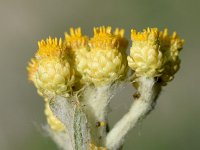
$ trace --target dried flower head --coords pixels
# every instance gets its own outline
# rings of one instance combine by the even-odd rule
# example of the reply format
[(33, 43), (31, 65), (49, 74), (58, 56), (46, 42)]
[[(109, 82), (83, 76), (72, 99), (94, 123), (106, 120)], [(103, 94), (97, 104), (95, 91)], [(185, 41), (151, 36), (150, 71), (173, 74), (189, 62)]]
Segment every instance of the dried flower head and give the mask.
[(130, 56), (128, 56), (128, 63), (132, 70), (133, 69), (135, 71), (137, 76), (145, 76), (152, 77), (159, 76), (163, 70), (162, 66), (163, 62), (163, 56), (160, 50), (158, 39), (159, 37), (159, 33), (157, 28), (151, 28), (153, 29), (148, 28), (148, 29), (140, 33), (141, 32), (136, 32), (135, 30), (131, 30), (132, 46), (130, 52)]
[(183, 40), (180, 39), (174, 32), (172, 36), (168, 36), (168, 32), (166, 28), (163, 32), (159, 32), (157, 28), (149, 28), (144, 30), (142, 31), (144, 32), (137, 32), (134, 30), (131, 31), (132, 45), (130, 52), (130, 56), (128, 56), (128, 63), (132, 70), (134, 70), (137, 76), (155, 77), (159, 77), (162, 81), (163, 83), (171, 80), (177, 71), (179, 67), (179, 63), (180, 63), (178, 56), (180, 49), (182, 49), (183, 44)]
[(126, 76), (127, 66), (126, 54), (126, 50), (128, 42), (127, 41), (124, 37), (124, 31), (122, 28), (121, 30), (117, 29), (113, 32), (112, 33), (111, 27), (101, 27), (97, 28), (94, 28), (94, 34), (93, 38), (91, 38), (89, 42), (90, 50), (85, 56), (87, 60), (87, 65), (83, 67), (80, 69), (82, 73), (83, 81), (91, 83), (93, 83), (97, 86), (111, 83), (118, 79), (121, 79)]
[(68, 95), (75, 81), (73, 67), (70, 66), (70, 62), (68, 58), (68, 53), (61, 39), (58, 42), (57, 38), (53, 39), (52, 38), (48, 38), (45, 43), (44, 39), (43, 41), (39, 42), (38, 43), (39, 48), (36, 54), (36, 58), (33, 58), (29, 64), (28, 69), (27, 67), (29, 74), (29, 79), (34, 83), (37, 88), (39, 94), (44, 96), (48, 96), (58, 94), (65, 96), (69, 96)]
[(65, 96), (67, 96), (71, 89), (74, 82), (74, 73), (72, 69), (71, 70), (70, 65), (66, 60), (62, 60), (56, 57), (53, 57), (49, 58), (45, 58), (39, 61), (38, 64), (38, 68), (36, 73), (35, 74), (35, 79), (34, 81), (35, 85), (39, 91), (45, 95), (52, 94), (54, 95), (57, 94)]
[(177, 72), (180, 67), (180, 63), (179, 54), (181, 49), (183, 48), (184, 40), (179, 38), (175, 32), (171, 35), (168, 34), (168, 30), (166, 29), (163, 30), (165, 31), (161, 31), (159, 35), (160, 44), (161, 46), (161, 50), (164, 56), (165, 68), (163, 72), (161, 77), (160, 78), (161, 80), (164, 84), (169, 81), (173, 79), (174, 78), (174, 74)]

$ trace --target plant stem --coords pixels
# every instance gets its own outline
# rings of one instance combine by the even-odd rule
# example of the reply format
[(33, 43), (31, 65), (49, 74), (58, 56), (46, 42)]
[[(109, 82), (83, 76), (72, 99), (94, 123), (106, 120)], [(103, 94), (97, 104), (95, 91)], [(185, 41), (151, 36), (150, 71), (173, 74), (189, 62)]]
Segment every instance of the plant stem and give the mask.
[(123, 144), (125, 135), (137, 124), (140, 119), (142, 119), (152, 110), (156, 100), (160, 92), (161, 88), (154, 80), (153, 78), (140, 77), (138, 80), (139, 84), (139, 88), (138, 91), (140, 96), (135, 100), (129, 110), (116, 124), (113, 128), (108, 134), (106, 138), (106, 147), (110, 150), (116, 150), (120, 148)]
[[(84, 99), (83, 97), (85, 108), (85, 112), (87, 116), (90, 130), (91, 138), (91, 142), (98, 146), (103, 146), (105, 142), (105, 138), (107, 133), (106, 130), (108, 123), (107, 119), (108, 107), (109, 102), (112, 95), (110, 94), (112, 94), (110, 85), (105, 85), (107, 86), (95, 87), (88, 87), (85, 92), (84, 95)], [(105, 123), (104, 126), (101, 126), (102, 123)]]

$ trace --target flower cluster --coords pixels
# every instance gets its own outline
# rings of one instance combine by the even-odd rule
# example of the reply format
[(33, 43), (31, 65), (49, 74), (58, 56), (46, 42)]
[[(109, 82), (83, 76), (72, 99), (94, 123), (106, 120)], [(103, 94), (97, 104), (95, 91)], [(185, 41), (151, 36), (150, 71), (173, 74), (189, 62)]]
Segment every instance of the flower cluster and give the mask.
[[(124, 37), (124, 30), (116, 28), (113, 33), (111, 27), (104, 27), (94, 28), (94, 35), (91, 39), (82, 34), (80, 28), (75, 29), (71, 28), (69, 33), (71, 34), (65, 33), (65, 40), (50, 37), (45, 40), (38, 42), (38, 49), (36, 53), (34, 58), (32, 58), (27, 69), (29, 73), (29, 79), (33, 82), (37, 89), (39, 94), (46, 98), (55, 97), (53, 96), (59, 95), (67, 97), (75, 91), (79, 90), (84, 85), (92, 84), (95, 86), (101, 86), (105, 84), (111, 84), (117, 80), (121, 80), (125, 79), (127, 72), (128, 68), (126, 56), (126, 49), (128, 45), (128, 41)], [(46, 104), (46, 113), (48, 122), (52, 128), (58, 131), (62, 130), (62, 126), (56, 118), (53, 118), (52, 113), (48, 108), (48, 104)]]
[(39, 48), (35, 56), (30, 63), (28, 68), (29, 74), (29, 79), (34, 83), (38, 90), (40, 94), (45, 95), (52, 94), (67, 95), (78, 82), (84, 84), (92, 83), (97, 86), (104, 84), (109, 84), (115, 80), (125, 78), (127, 70), (126, 49), (128, 45), (128, 41), (124, 37), (124, 30), (119, 30), (118, 28), (113, 32), (111, 31), (111, 27), (101, 27), (99, 28), (94, 28), (94, 36), (90, 40), (87, 36), (83, 36), (80, 28), (70, 30), (70, 34), (65, 33), (65, 38), (64, 43), (60, 38), (60, 40), (49, 38), (45, 41), (38, 42)]
[[(45, 40), (38, 42), (38, 49), (35, 55), (31, 60), (28, 67), (29, 79), (33, 82), (37, 89), (39, 94), (48, 99), (57, 95), (68, 97), (74, 92), (79, 90), (85, 85), (93, 84), (96, 87), (112, 84), (113, 82), (125, 80), (127, 76), (128, 66), (134, 71), (136, 77), (141, 77), (143, 76), (151, 78), (158, 78), (164, 84), (173, 79), (174, 75), (178, 70), (180, 64), (179, 53), (183, 46), (184, 41), (177, 36), (176, 31), (172, 35), (168, 35), (168, 30), (160, 31), (156, 28), (147, 28), (142, 32), (138, 32), (135, 30), (131, 30), (132, 45), (130, 49), (130, 54), (127, 58), (126, 50), (128, 46), (128, 42), (124, 36), (124, 29), (116, 29), (112, 31), (111, 27), (103, 27), (94, 28), (94, 36), (90, 38), (82, 34), (80, 27), (76, 29), (71, 28), (69, 34), (65, 33), (65, 40), (50, 37)], [(60, 131), (64, 131), (64, 126), (58, 119), (54, 117), (49, 107), (48, 101), (47, 99), (45, 112), (49, 124), (53, 130)]]

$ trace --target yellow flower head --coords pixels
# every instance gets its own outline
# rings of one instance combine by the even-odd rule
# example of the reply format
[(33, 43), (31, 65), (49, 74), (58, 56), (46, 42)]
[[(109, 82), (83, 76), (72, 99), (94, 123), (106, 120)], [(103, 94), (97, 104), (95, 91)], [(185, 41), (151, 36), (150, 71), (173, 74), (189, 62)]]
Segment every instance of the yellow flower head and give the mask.
[(127, 69), (126, 50), (128, 42), (127, 41), (123, 36), (124, 36), (124, 32), (123, 28), (122, 30), (116, 29), (115, 32), (111, 32), (111, 27), (102, 27), (98, 28), (94, 28), (94, 37), (90, 39), (89, 43), (90, 51), (86, 52), (84, 56), (87, 62), (82, 61), (80, 64), (79, 70), (82, 75), (82, 79), (84, 83), (85, 82), (93, 83), (97, 86), (111, 83), (118, 79), (125, 77)]
[(69, 92), (71, 91), (75, 81), (74, 73), (74, 69), (70, 65), (69, 53), (66, 49), (66, 47), (60, 38), (59, 42), (57, 38), (52, 39), (50, 36), (46, 41), (46, 42), (43, 40), (39, 42), (38, 43), (39, 48), (36, 54), (36, 58), (33, 58), (29, 64), (28, 69), (27, 67), (29, 74), (29, 78), (34, 84), (37, 88), (39, 94), (44, 96), (48, 96), (58, 94), (64, 96), (68, 96)]
[(136, 75), (137, 76), (158, 77), (162, 80), (163, 84), (173, 79), (175, 73), (178, 71), (180, 62), (178, 55), (183, 46), (184, 41), (179, 38), (175, 31), (170, 37), (168, 34), (168, 30), (166, 29), (163, 31), (159, 32), (157, 28), (149, 28), (140, 33), (138, 33), (134, 30), (132, 30), (131, 34), (132, 42), (132, 46), (130, 52), (130, 56), (128, 56), (128, 63), (131, 68), (135, 71)]
[(52, 39), (50, 36), (49, 38), (45, 40), (47, 41), (42, 40), (38, 42), (38, 46), (39, 48), (36, 54), (36, 58), (39, 59), (50, 57), (57, 57), (62, 58), (66, 57), (66, 53), (67, 51), (63, 44), (63, 42), (61, 38), (59, 40), (56, 38)]
[(56, 94), (64, 96), (68, 96), (68, 92), (72, 90), (73, 89), (71, 89), (74, 83), (74, 73), (70, 66), (70, 64), (66, 61), (68, 60), (63, 60), (56, 57), (53, 57), (49, 58), (45, 58), (41, 59), (38, 63), (38, 67), (36, 72), (35, 75), (34, 83), (37, 88), (41, 94), (42, 93), (44, 95), (54, 95)]
[(57, 118), (55, 116), (51, 110), (49, 104), (49, 102), (45, 102), (45, 114), (47, 118), (47, 122), (52, 130), (57, 131), (55, 132), (60, 132), (65, 131), (65, 127), (63, 123)]
[(160, 75), (163, 70), (162, 66), (163, 62), (163, 56), (161, 50), (160, 52), (159, 39), (159, 33), (157, 28), (149, 28), (140, 32), (136, 32), (135, 30), (131, 30), (132, 46), (130, 52), (130, 56), (128, 56), (128, 63), (132, 70), (133, 68), (134, 72), (135, 70), (136, 76), (142, 76), (155, 77)]
[(169, 81), (173, 79), (174, 78), (174, 74), (177, 72), (180, 67), (180, 63), (179, 54), (181, 49), (183, 48), (184, 40), (179, 38), (175, 32), (171, 35), (168, 34), (168, 30), (166, 29), (163, 30), (165, 31), (161, 31), (159, 35), (160, 44), (161, 50), (164, 56), (165, 63), (164, 66), (165, 68), (163, 72), (161, 77), (160, 78), (161, 80), (164, 84)]

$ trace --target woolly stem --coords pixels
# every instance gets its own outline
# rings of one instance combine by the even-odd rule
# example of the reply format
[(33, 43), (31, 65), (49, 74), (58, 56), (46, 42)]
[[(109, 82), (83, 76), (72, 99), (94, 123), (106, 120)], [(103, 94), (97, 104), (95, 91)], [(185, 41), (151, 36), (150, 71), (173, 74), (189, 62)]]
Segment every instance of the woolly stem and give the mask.
[(155, 101), (157, 97), (160, 92), (161, 88), (160, 87), (157, 83), (156, 84), (153, 78), (151, 78), (142, 77), (138, 79), (139, 84), (139, 88), (138, 91), (140, 96), (135, 100), (129, 110), (116, 124), (113, 128), (108, 134), (106, 138), (106, 147), (110, 150), (116, 150), (120, 148), (123, 144), (125, 135), (137, 124), (139, 120), (143, 118), (152, 110), (155, 103)]
[(88, 120), (91, 136), (92, 143), (93, 143), (98, 146), (103, 146), (105, 142), (105, 138), (107, 133), (106, 130), (106, 128), (108, 124), (107, 117), (108, 109), (108, 105), (113, 93), (112, 94), (112, 89), (110, 85), (104, 85), (106, 86), (96, 87), (91, 86), (87, 88), (84, 94), (84, 100), (85, 110)]

